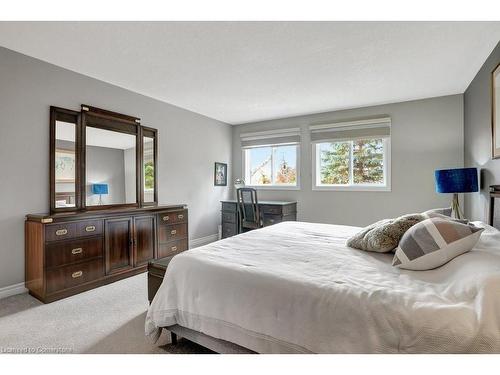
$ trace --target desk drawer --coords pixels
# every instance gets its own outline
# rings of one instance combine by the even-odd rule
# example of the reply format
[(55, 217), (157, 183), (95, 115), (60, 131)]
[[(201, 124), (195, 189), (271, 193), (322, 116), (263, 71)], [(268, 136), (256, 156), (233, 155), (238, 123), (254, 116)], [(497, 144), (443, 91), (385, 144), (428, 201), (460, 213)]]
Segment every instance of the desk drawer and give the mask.
[(59, 242), (47, 245), (45, 255), (46, 267), (54, 267), (72, 263), (83, 260), (103, 256), (102, 247), (103, 242), (102, 237), (97, 237), (93, 238), (79, 240)]
[(238, 234), (237, 228), (237, 224), (227, 223), (223, 223), (222, 226), (222, 238), (225, 238), (233, 236)]
[(238, 208), (237, 209), (237, 204), (232, 202), (222, 202), (222, 210), (225, 211), (237, 212)]
[(47, 271), (46, 281), (47, 293), (51, 293), (80, 285), (90, 281), (94, 281), (104, 276), (104, 270), (102, 257), (98, 259), (73, 265), (52, 269)]
[(158, 230), (159, 242), (162, 243), (174, 240), (185, 238), (187, 237), (187, 224), (177, 224), (173, 225), (166, 225), (160, 226)]
[(279, 205), (273, 206), (275, 205), (262, 205), (261, 207), (260, 205), (260, 210), (265, 214), (277, 215), (281, 215), (283, 211), (283, 207)]
[(187, 239), (183, 239), (181, 240), (168, 242), (168, 243), (159, 244), (158, 249), (158, 258), (161, 258), (173, 255), (181, 252), (187, 250)]
[(264, 226), (268, 226), (279, 223), (283, 221), (283, 219), (281, 215), (265, 215), (264, 214), (263, 219)]
[(227, 212), (222, 212), (222, 222), (225, 223), (237, 223), (237, 218), (238, 214), (237, 213)]
[(188, 219), (188, 212), (187, 210), (183, 210), (181, 211), (177, 211), (161, 213), (158, 216), (158, 223), (161, 225), (168, 225), (178, 223), (187, 223)]

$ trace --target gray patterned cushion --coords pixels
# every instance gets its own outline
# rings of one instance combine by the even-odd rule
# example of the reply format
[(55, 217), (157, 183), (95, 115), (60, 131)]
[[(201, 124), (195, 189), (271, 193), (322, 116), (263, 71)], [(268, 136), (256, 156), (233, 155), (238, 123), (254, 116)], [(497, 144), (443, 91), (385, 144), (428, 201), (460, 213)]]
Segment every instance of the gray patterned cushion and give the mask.
[(409, 214), (393, 219), (385, 219), (370, 225), (352, 237), (348, 239), (346, 245), (361, 250), (377, 252), (389, 252), (397, 247), (401, 238), (408, 229), (414, 225), (428, 218), (423, 214)]
[(436, 216), (422, 221), (409, 229), (403, 236), (396, 250), (392, 265), (400, 268), (412, 270), (427, 270), (439, 267), (454, 258), (462, 254), (471, 250), (477, 242), (484, 228), (477, 227), (472, 224), (462, 223), (458, 221)]

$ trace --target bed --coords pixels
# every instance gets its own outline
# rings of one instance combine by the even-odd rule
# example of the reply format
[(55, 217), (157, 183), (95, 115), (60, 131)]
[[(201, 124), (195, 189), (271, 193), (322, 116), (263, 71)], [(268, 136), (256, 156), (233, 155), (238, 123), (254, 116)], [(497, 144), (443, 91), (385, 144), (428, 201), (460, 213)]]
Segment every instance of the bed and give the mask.
[(148, 310), (145, 327), (147, 336), (155, 342), (164, 327), (209, 347), (208, 340), (259, 353), (500, 353), (500, 231), (479, 221), (474, 223), (486, 228), (473, 251), (458, 257), (441, 267), (430, 271), (408, 271), (391, 267), (392, 254), (379, 254), (352, 249), (345, 246), (346, 239), (358, 231), (359, 227), (297, 222), (285, 222), (223, 240), (179, 254), (170, 263), (163, 282)]

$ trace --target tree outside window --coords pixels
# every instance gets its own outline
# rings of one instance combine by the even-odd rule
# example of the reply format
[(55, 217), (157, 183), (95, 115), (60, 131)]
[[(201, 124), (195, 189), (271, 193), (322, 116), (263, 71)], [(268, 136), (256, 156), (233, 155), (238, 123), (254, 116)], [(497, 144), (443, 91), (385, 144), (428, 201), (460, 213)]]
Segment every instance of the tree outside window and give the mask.
[(386, 179), (385, 175), (384, 161), (385, 143), (383, 139), (357, 139), (353, 140), (321, 143), (316, 144), (317, 158), (317, 185), (321, 186), (336, 185), (384, 185)]
[(149, 161), (144, 164), (144, 183), (145, 189), (154, 189), (154, 165), (153, 161)]

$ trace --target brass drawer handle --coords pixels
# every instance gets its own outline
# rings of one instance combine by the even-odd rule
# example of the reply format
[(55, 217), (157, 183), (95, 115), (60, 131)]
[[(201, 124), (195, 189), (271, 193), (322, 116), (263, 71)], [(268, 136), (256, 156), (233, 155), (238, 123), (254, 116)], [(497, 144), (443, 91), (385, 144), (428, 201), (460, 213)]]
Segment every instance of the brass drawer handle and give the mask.
[(81, 271), (76, 271), (78, 272), (73, 272), (72, 274), (72, 278), (77, 278), (82, 276), (83, 274), (83, 272)]
[(86, 232), (92, 232), (96, 230), (96, 227), (93, 225), (89, 226), (86, 226), (85, 229)]
[(72, 251), (71, 251), (73, 255), (79, 254), (83, 252), (83, 249), (81, 248), (74, 248), (76, 249), (72, 249)]
[(175, 235), (177, 232), (175, 229), (173, 230), (171, 230), (171, 235)]
[(163, 219), (162, 217), (163, 221), (169, 221), (169, 216), (167, 215), (168, 216), (163, 216)]
[(170, 249), (173, 251), (177, 251), (177, 246), (174, 246)]
[(58, 236), (66, 235), (68, 232), (68, 230), (66, 229), (58, 229), (60, 230), (56, 230), (55, 234)]
[(179, 214), (178, 217), (178, 219), (183, 219), (184, 217), (184, 215), (183, 214)]

